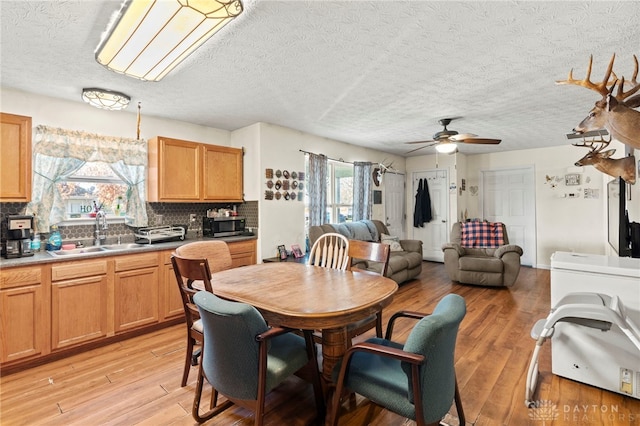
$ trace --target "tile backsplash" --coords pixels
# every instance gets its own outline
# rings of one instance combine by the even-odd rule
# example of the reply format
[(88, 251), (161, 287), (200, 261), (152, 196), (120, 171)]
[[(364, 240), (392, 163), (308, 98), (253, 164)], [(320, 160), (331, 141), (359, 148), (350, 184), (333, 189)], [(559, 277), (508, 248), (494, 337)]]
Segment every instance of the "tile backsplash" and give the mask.
[[(202, 223), (202, 217), (206, 215), (206, 209), (229, 208), (235, 204), (222, 203), (218, 204), (214, 203), (146, 203), (149, 226), (168, 225), (189, 225), (189, 235), (196, 235), (197, 230), (201, 229)], [(90, 240), (94, 238), (95, 225), (91, 224), (59, 226), (59, 230), (64, 240)], [(130, 242), (134, 240), (135, 228), (127, 226), (122, 223), (110, 223), (106, 231), (107, 241), (116, 240), (119, 236), (123, 242)], [(6, 216), (24, 214), (27, 203), (0, 203), (1, 239), (5, 240), (7, 235), (6, 224)], [(250, 228), (258, 228), (258, 201), (250, 201), (236, 205), (239, 215), (246, 217), (246, 226)], [(189, 214), (195, 214), (197, 218), (195, 223), (189, 224)]]

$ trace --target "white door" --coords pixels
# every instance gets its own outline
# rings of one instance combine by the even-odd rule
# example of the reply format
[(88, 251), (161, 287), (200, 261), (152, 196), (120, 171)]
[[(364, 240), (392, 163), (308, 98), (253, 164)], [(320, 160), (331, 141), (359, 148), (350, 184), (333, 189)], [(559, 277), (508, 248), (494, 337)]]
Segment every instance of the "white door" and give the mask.
[(505, 224), (510, 243), (522, 247), (523, 253), (521, 265), (536, 266), (535, 198), (534, 175), (533, 166), (524, 168), (482, 171), (482, 215), (483, 219), (494, 222), (501, 222)]
[(404, 239), (405, 219), (405, 175), (401, 174), (386, 172), (383, 178), (385, 194), (385, 203), (384, 207), (386, 220), (385, 223), (391, 235), (397, 236), (401, 239)]
[[(423, 259), (432, 261), (443, 262), (444, 260), (442, 249), (442, 244), (448, 242), (449, 230), (448, 216), (449, 206), (448, 181), (448, 170), (438, 169), (421, 172), (414, 172), (412, 178), (412, 188), (414, 199), (412, 203), (413, 209), (410, 213), (408, 221), (413, 233), (412, 238), (423, 241)], [(414, 227), (415, 198), (419, 185), (420, 180), (426, 179), (431, 203), (432, 217), (431, 221), (423, 224), (423, 227)]]

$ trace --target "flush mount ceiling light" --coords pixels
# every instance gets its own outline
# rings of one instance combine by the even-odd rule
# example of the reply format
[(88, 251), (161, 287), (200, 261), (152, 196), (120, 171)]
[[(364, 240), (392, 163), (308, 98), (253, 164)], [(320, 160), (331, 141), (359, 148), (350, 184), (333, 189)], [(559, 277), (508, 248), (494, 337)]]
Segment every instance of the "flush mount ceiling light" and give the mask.
[(108, 69), (139, 79), (151, 81), (159, 81), (176, 66), (203, 43), (243, 11), (241, 0), (127, 0), (119, 12), (107, 35), (101, 42), (96, 51), (96, 61)]
[(450, 154), (453, 153), (457, 150), (457, 145), (458, 144), (451, 142), (444, 141), (434, 146), (436, 147), (434, 148), (440, 153)]
[(127, 107), (130, 101), (130, 97), (122, 93), (113, 91), (96, 88), (84, 88), (82, 92), (82, 99), (91, 105), (98, 108), (110, 110), (121, 110)]

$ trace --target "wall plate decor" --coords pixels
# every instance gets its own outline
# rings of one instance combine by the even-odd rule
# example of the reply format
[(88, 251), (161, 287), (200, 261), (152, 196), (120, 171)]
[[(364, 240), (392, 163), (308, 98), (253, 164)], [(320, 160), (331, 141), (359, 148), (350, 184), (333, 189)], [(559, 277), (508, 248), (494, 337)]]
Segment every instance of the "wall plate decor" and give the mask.
[(290, 178), (290, 174), (289, 171), (285, 170), (282, 173), (282, 177), (283, 175), (284, 179), (288, 179)]
[(266, 191), (265, 192), (265, 200), (272, 200), (274, 197), (274, 192), (272, 191), (268, 190)]
[(268, 180), (269, 179), (273, 178), (273, 169), (267, 168), (265, 171), (265, 176)]
[(283, 198), (286, 200), (289, 200), (290, 199), (290, 195), (288, 191), (285, 191), (283, 194)]
[(269, 189), (271, 189), (273, 186), (274, 185), (272, 180), (268, 180), (266, 184)]
[(296, 189), (298, 187), (298, 183), (295, 179), (293, 182), (292, 180), (291, 187), (292, 189)]
[(275, 189), (278, 190), (282, 188), (282, 182), (281, 180), (277, 180), (275, 184)]
[(282, 189), (285, 190), (289, 190), (290, 185), (289, 180), (283, 180), (282, 185)]
[(277, 169), (279, 170), (276, 170), (275, 175), (278, 179), (279, 178), (283, 175), (282, 174), (281, 170)]
[(294, 180), (298, 178), (298, 176), (297, 172), (293, 171), (291, 173), (291, 179), (295, 179)]
[(295, 200), (296, 198), (296, 193), (292, 191), (290, 194), (290, 196), (291, 200)]
[(282, 194), (278, 191), (276, 191), (274, 195), (275, 195), (275, 199), (278, 200), (280, 200), (282, 196)]

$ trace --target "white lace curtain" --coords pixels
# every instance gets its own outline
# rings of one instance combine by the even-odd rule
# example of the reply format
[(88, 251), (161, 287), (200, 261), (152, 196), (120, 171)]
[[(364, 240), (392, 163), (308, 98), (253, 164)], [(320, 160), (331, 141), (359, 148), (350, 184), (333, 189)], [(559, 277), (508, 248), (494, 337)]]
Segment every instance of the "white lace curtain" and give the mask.
[(148, 222), (145, 203), (145, 183), (147, 163), (147, 141), (106, 136), (45, 126), (37, 126), (34, 130), (32, 200), (27, 206), (27, 213), (36, 215), (37, 232), (49, 232), (50, 225), (62, 222), (65, 218), (65, 205), (56, 183), (65, 180), (85, 163), (98, 161), (108, 163), (116, 175), (128, 185), (125, 224), (136, 227), (146, 226)]
[(371, 184), (371, 176), (373, 169), (373, 164), (370, 162), (354, 162), (353, 200), (353, 221), (366, 220), (370, 220), (372, 216), (372, 200), (373, 196)]

